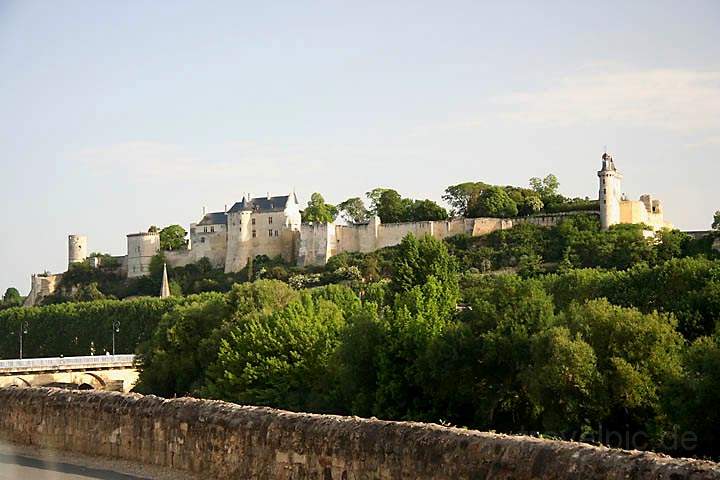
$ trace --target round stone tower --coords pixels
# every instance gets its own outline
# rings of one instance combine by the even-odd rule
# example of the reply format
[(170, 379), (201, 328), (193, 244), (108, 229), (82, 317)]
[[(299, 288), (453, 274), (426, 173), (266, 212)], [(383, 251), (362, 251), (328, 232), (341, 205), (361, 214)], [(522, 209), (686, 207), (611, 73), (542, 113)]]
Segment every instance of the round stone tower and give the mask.
[(621, 185), (622, 175), (617, 171), (612, 158), (609, 154), (605, 153), (602, 157), (602, 168), (598, 173), (600, 183), (599, 194), (600, 220), (602, 229), (606, 229), (621, 222), (620, 204), (622, 197), (622, 192)]
[(69, 266), (75, 263), (79, 263), (83, 262), (88, 258), (87, 237), (83, 235), (69, 235), (68, 240), (68, 264)]
[(149, 274), (149, 268), (152, 257), (160, 251), (160, 235), (156, 232), (127, 234), (128, 248), (127, 264), (128, 266), (128, 277), (131, 278), (144, 276)]

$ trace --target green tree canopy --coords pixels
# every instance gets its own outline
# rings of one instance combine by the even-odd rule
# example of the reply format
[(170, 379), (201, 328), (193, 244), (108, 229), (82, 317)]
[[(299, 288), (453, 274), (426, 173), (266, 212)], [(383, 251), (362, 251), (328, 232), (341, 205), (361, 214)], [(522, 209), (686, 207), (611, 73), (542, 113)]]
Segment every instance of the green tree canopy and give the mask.
[(325, 203), (323, 196), (319, 193), (316, 192), (311, 195), (311, 198), (302, 214), (302, 222), (332, 223), (338, 215), (338, 209), (333, 205)]
[(377, 201), (373, 206), (376, 214), (380, 219), (382, 223), (395, 223), (404, 221), (406, 205), (398, 192), (392, 189), (383, 189), (379, 196)]
[(530, 185), (533, 190), (538, 193), (543, 201), (550, 199), (558, 195), (559, 183), (558, 178), (553, 174), (548, 174), (545, 178), (534, 177), (529, 180)]
[(720, 210), (719, 210), (715, 212), (713, 221), (712, 225), (712, 228), (716, 230), (720, 230)]
[(435, 202), (429, 199), (421, 200), (414, 200), (410, 198), (403, 198), (396, 190), (384, 188), (377, 188), (366, 194), (371, 202), (371, 207), (370, 212), (379, 217), (382, 223), (388, 223), (443, 220), (448, 218), (447, 211)]
[(485, 189), (479, 197), (476, 204), (470, 207), (469, 215), (473, 217), (514, 217), (518, 215), (518, 210), (516, 202), (512, 199), (502, 187), (496, 187), (492, 186)]
[(22, 302), (22, 297), (17, 289), (13, 287), (7, 288), (3, 297), (2, 302), (3, 306), (8, 307), (20, 305)]
[(175, 224), (166, 227), (160, 230), (160, 248), (163, 250), (177, 250), (185, 247), (186, 243), (185, 236), (186, 238), (187, 233), (185, 229), (179, 225)]
[(432, 200), (427, 199), (425, 200), (414, 200), (410, 207), (407, 215), (408, 221), (431, 221), (444, 220), (448, 218), (448, 213), (445, 209)]
[(482, 193), (490, 185), (480, 182), (466, 182), (459, 184), (450, 186), (445, 189), (442, 199), (450, 205), (452, 210), (452, 214), (456, 216), (471, 216), (470, 212), (473, 205), (476, 205), (479, 197)]
[(357, 197), (352, 197), (337, 205), (337, 207), (346, 221), (350, 223), (360, 224), (369, 221), (370, 213), (361, 198)]

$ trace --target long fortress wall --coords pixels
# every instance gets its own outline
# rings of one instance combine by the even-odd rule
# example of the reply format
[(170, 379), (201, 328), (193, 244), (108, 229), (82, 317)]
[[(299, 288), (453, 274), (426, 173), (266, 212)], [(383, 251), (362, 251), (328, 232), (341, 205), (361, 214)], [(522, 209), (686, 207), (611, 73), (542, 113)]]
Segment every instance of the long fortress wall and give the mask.
[(639, 479), (709, 480), (720, 479), (720, 465), (708, 462), (671, 458), (655, 454), (608, 449), (582, 444), (503, 435), (417, 423), (371, 420), (349, 417), (295, 413), (260, 407), (239, 406), (222, 402), (182, 398), (167, 400), (152, 396), (90, 391), (80, 392), (55, 389), (13, 388), (0, 390), (0, 440), (160, 466), (194, 473), (198, 478), (278, 480), (306, 480), (433, 479), (437, 480), (480, 479), (506, 480), (545, 479)]
[(406, 235), (412, 234), (418, 237), (428, 235), (438, 239), (442, 239), (464, 233), (473, 236), (481, 236), (500, 230), (510, 229), (519, 224), (528, 223), (548, 227), (556, 225), (569, 216), (581, 214), (597, 214), (597, 212), (580, 212), (576, 213), (562, 213), (514, 218), (456, 218), (444, 221), (431, 221), (382, 224), (376, 216), (369, 223), (357, 225), (307, 224), (301, 225), (297, 257), (298, 266), (324, 265), (330, 257), (345, 252), (357, 252), (368, 253), (382, 248), (399, 244)]

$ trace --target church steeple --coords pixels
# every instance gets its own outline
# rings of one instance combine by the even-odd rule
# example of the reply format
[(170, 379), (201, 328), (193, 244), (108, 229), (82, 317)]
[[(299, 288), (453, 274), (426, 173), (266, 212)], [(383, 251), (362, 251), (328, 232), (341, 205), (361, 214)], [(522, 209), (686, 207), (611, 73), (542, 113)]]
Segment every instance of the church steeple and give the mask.
[(171, 296), (169, 285), (167, 272), (167, 268), (166, 264), (164, 264), (162, 282), (160, 294), (160, 298), (166, 298)]

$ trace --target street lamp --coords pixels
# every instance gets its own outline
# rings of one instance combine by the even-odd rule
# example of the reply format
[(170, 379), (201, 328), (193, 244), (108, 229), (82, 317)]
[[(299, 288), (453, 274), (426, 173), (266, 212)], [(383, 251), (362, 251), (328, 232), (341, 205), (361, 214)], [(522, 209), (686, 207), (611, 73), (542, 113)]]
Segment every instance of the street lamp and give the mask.
[(115, 339), (115, 333), (119, 333), (120, 329), (120, 321), (116, 320), (114, 320), (112, 324), (112, 354), (115, 355), (116, 346)]
[(23, 335), (28, 333), (28, 329), (29, 325), (27, 321), (23, 321), (20, 326), (19, 333), (19, 359), (23, 359)]

